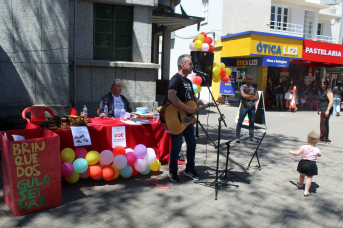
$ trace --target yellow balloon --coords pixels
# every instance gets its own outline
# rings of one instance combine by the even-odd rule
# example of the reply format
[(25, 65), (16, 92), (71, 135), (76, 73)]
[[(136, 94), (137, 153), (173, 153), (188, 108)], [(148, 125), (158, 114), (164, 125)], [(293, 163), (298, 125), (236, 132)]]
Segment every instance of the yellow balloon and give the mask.
[(227, 76), (231, 75), (232, 71), (230, 68), (226, 68), (226, 75), (229, 75)]
[(225, 68), (225, 64), (224, 63), (220, 63), (219, 66), (221, 68)]
[(194, 42), (194, 46), (198, 49), (201, 48), (203, 42), (199, 40), (197, 40)]
[(119, 177), (120, 173), (120, 169), (118, 169), (112, 164), (111, 166), (113, 167), (115, 171), (115, 175), (113, 179), (115, 179)]
[(221, 71), (219, 67), (214, 67), (212, 71), (214, 75), (219, 75)]
[(89, 151), (86, 155), (85, 159), (86, 159), (89, 165), (93, 165), (97, 163), (99, 161), (100, 157), (99, 153), (95, 151)]
[(75, 153), (73, 149), (70, 148), (66, 148), (62, 150), (61, 153), (62, 158), (63, 162), (66, 162), (73, 163), (73, 162), (75, 158)]
[(72, 184), (76, 183), (79, 179), (80, 178), (80, 174), (78, 172), (74, 171), (72, 175), (68, 177), (65, 177), (66, 181), (71, 184)]
[(198, 36), (197, 34), (197, 40), (199, 40), (203, 43), (205, 39), (204, 35), (203, 34), (199, 34)]
[(202, 86), (198, 85), (198, 89), (197, 92), (194, 93), (200, 93), (201, 91), (201, 87)]
[(213, 79), (212, 77), (213, 82), (217, 82), (216, 83), (220, 81), (221, 79), (220, 75), (213, 75)]
[(149, 165), (151, 170), (154, 171), (158, 171), (160, 169), (161, 165), (160, 161), (156, 159), (155, 162), (154, 162), (150, 164)]
[(213, 69), (215, 67), (219, 67), (219, 64), (215, 62), (213, 64)]

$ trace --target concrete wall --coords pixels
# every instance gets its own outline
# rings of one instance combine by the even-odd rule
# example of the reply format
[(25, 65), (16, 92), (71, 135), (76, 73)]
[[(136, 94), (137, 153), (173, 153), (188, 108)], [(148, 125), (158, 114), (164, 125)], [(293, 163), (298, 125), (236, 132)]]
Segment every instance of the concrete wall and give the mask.
[(1, 80), (0, 89), (1, 93), (0, 100), (0, 116), (20, 115), (23, 109), (28, 106), (37, 105), (45, 105), (50, 107), (58, 114), (63, 108), (69, 104), (68, 54), (68, 0), (0, 0), (0, 72)]

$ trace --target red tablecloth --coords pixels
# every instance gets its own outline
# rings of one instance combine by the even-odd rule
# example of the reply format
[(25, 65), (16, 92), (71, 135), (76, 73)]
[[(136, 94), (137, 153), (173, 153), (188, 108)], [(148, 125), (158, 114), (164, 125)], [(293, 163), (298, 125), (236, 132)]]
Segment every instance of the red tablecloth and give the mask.
[[(161, 124), (152, 121), (151, 124), (135, 125), (130, 125), (119, 121), (119, 118), (107, 118), (105, 119), (91, 118), (92, 122), (88, 124), (88, 128), (91, 139), (92, 145), (83, 147), (88, 150), (95, 150), (99, 152), (106, 150), (112, 150), (112, 126), (125, 126), (127, 148), (134, 148), (137, 144), (142, 144), (155, 150), (157, 158), (163, 163), (169, 163), (169, 154), (171, 141), (169, 133), (166, 133)], [(72, 134), (70, 129), (59, 129), (53, 131), (60, 136), (60, 146), (61, 150), (67, 147), (75, 149), (73, 142)], [(38, 123), (28, 123), (26, 128), (28, 129), (39, 128)], [(99, 126), (91, 126), (93, 125), (101, 125)]]

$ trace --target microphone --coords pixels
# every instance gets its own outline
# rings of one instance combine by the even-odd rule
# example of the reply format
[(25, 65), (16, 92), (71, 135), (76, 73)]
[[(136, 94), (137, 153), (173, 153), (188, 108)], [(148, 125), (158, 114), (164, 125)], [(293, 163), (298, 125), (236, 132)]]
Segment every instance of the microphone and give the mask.
[(207, 77), (209, 77), (209, 75), (207, 75), (207, 74), (197, 70), (195, 67), (193, 70), (194, 73), (197, 73)]

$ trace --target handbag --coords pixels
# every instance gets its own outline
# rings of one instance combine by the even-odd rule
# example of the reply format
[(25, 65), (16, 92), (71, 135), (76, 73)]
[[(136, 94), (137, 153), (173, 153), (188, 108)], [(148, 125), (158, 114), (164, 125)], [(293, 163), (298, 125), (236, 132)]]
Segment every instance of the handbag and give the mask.
[(286, 93), (284, 98), (288, 100), (291, 99), (291, 94), (292, 93), (288, 92)]

